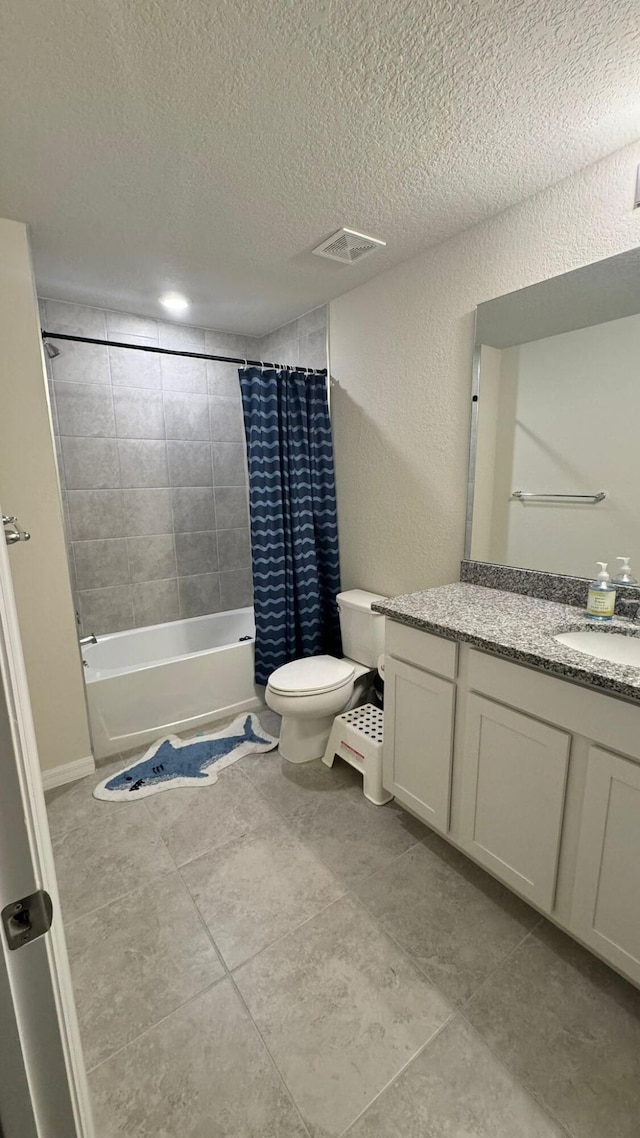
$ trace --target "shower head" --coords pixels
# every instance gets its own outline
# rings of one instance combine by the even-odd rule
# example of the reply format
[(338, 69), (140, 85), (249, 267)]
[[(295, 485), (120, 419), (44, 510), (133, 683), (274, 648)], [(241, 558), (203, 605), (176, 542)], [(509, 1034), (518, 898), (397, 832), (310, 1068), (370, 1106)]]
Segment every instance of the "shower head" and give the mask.
[(60, 355), (60, 349), (58, 348), (47, 339), (44, 339), (43, 343), (44, 345), (44, 349), (49, 359), (53, 359)]

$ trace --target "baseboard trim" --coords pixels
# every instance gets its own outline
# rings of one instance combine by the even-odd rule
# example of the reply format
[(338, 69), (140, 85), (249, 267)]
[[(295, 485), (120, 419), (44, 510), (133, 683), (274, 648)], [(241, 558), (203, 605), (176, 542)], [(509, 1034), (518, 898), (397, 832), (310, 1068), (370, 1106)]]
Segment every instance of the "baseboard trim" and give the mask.
[(45, 791), (73, 782), (95, 772), (96, 768), (93, 755), (85, 757), (42, 772), (42, 783)]

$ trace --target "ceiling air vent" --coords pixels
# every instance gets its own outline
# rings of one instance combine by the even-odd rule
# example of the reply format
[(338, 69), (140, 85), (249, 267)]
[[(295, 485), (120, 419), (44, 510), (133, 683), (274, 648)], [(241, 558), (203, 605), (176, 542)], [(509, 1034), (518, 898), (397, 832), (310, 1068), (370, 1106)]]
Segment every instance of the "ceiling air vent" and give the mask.
[(347, 264), (352, 264), (359, 261), (386, 246), (386, 242), (343, 227), (311, 251), (315, 254)]

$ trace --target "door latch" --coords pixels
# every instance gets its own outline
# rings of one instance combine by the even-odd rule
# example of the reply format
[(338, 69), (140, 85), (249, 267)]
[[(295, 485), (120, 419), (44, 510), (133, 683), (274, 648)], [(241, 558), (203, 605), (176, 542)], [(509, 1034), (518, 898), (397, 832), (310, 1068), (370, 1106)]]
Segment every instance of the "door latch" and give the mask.
[(44, 889), (9, 904), (2, 909), (1, 916), (9, 949), (13, 951), (42, 936), (51, 928), (53, 909), (50, 896)]

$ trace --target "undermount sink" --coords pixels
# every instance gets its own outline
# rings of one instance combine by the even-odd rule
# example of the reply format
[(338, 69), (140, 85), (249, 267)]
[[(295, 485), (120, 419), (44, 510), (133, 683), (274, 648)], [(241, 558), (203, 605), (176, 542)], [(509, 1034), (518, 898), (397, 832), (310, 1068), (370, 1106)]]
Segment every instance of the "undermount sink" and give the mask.
[(568, 647), (591, 656), (619, 664), (634, 666), (640, 668), (640, 638), (622, 633), (590, 630), (563, 633), (553, 637), (556, 641)]

